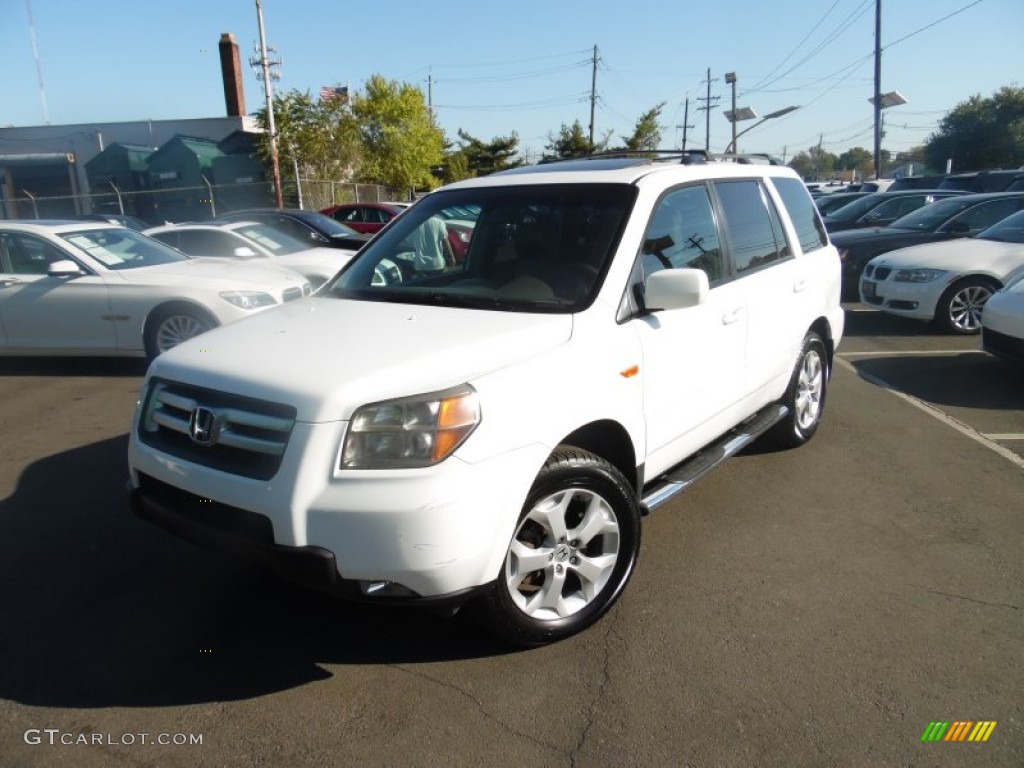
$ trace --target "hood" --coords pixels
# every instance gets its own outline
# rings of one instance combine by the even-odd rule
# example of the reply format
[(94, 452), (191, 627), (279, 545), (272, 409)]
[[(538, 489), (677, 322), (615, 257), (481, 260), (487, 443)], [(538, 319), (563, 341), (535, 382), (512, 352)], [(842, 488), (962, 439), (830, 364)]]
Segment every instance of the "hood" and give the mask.
[(287, 287), (303, 285), (306, 281), (303, 277), (285, 268), (263, 260), (258, 264), (250, 264), (235, 258), (209, 258), (203, 257), (165, 264), (110, 272), (128, 282), (138, 284), (151, 283), (163, 285), (198, 286), (218, 291), (243, 289), (268, 291), (281, 290)]
[(275, 257), (278, 264), (302, 271), (301, 267), (325, 276), (332, 276), (341, 270), (351, 259), (355, 254), (355, 250), (335, 248), (318, 247), (287, 254), (283, 254)]
[(355, 408), (371, 402), (443, 389), (473, 380), (492, 371), (541, 354), (570, 340), (573, 315), (532, 314), (315, 297), (290, 303), (216, 329), (180, 345), (158, 357), (150, 369), (151, 375), (295, 406), (299, 421), (317, 422), (349, 419)]
[(896, 269), (923, 268), (959, 272), (987, 273), (1001, 278), (1024, 266), (1024, 245), (976, 238), (962, 238), (934, 243), (928, 243), (895, 250), (875, 258), (872, 263)]

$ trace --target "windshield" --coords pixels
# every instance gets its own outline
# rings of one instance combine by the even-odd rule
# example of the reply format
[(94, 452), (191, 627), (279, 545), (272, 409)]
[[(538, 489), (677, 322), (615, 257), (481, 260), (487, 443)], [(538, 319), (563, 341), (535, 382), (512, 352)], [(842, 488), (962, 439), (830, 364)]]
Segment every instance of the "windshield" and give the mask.
[(314, 211), (306, 211), (301, 214), (302, 219), (319, 230), (331, 236), (345, 236), (360, 235), (357, 231), (329, 217)]
[(886, 199), (880, 194), (872, 194), (854, 201), (835, 210), (828, 212), (825, 220), (834, 221), (854, 221)]
[(978, 233), (977, 238), (1010, 243), (1024, 244), (1024, 210), (1010, 216)]
[(320, 295), (354, 299), (457, 306), (508, 311), (545, 312), (572, 312), (583, 308), (595, 297), (637, 192), (631, 185), (562, 185), (509, 186), (435, 192), (425, 197), (374, 239)]
[(256, 223), (250, 223), (231, 228), (237, 232), (252, 240), (276, 256), (292, 254), (307, 249), (307, 244), (279, 230), (267, 225)]
[(974, 202), (969, 198), (956, 197), (943, 199), (922, 207), (892, 222), (889, 227), (895, 229), (903, 229), (919, 231), (935, 231), (948, 219), (970, 206)]
[(108, 269), (120, 270), (164, 264), (188, 260), (188, 256), (154, 239), (128, 229), (95, 229), (62, 233), (62, 238), (83, 251), (93, 259)]

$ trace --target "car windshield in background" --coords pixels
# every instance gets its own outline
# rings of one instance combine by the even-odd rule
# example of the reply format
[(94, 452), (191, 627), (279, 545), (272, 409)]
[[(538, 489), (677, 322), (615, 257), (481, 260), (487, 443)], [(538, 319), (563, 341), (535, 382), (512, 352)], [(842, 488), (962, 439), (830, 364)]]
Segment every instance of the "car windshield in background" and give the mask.
[(972, 200), (964, 200), (960, 198), (951, 198), (937, 201), (916, 210), (892, 222), (889, 227), (895, 229), (901, 229), (931, 232), (935, 230), (951, 217), (964, 210), (972, 204)]
[(127, 229), (92, 229), (61, 233), (62, 238), (83, 251), (89, 256), (108, 269), (120, 270), (151, 266), (189, 260), (188, 256), (156, 240)]
[[(404, 214), (365, 248), (351, 265), (321, 295), (355, 299), (456, 306), (513, 311), (572, 312), (587, 306), (596, 294), (636, 195), (631, 185), (522, 185), (433, 193)], [(465, 242), (465, 250), (452, 248), (452, 226), (459, 226), (459, 239)]]
[(984, 239), (1002, 242), (1024, 244), (1024, 210), (1010, 216), (980, 232), (975, 237), (979, 239)]
[(254, 241), (275, 255), (286, 255), (305, 250), (309, 247), (307, 244), (268, 225), (253, 223), (232, 228), (237, 232)]
[(827, 214), (828, 219), (834, 221), (852, 221), (858, 219), (865, 213), (878, 205), (880, 200), (886, 199), (877, 195), (870, 195), (853, 201)]
[(329, 235), (348, 236), (360, 234), (355, 230), (329, 217), (314, 211), (302, 212), (301, 218), (312, 226)]

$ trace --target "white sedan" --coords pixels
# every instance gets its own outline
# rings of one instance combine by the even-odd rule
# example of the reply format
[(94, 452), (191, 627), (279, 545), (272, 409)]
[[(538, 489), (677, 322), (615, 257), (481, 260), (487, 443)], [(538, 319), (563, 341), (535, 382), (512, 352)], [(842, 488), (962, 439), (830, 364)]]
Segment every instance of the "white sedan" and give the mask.
[(142, 234), (110, 224), (78, 222), (38, 222), (0, 221), (0, 355), (117, 355), (153, 357), (204, 331), (311, 293), (311, 285), (299, 275), (282, 267), (226, 264), (219, 260), (193, 259)]
[(217, 257), (253, 260), (274, 259), (278, 265), (292, 269), (305, 277), (316, 288), (334, 276), (355, 254), (355, 250), (321, 247), (312, 247), (281, 231), (263, 223), (242, 221), (216, 224), (184, 224), (163, 226), (146, 229), (143, 233), (195, 257)]
[(961, 334), (976, 334), (981, 330), (983, 310), (991, 296), (1024, 270), (1024, 211), (1009, 216), (972, 237), (919, 245), (888, 252), (869, 261), (864, 270), (859, 286), (861, 302), (888, 313), (933, 322), (944, 331)]
[(990, 353), (1009, 360), (1024, 364), (1024, 273), (990, 299), (986, 306), (982, 319), (982, 348)]

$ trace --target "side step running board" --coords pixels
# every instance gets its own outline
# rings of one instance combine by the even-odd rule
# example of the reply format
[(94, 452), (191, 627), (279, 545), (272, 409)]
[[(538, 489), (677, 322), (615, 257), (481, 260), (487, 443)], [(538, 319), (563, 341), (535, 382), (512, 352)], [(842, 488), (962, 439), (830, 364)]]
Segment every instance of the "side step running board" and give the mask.
[(715, 467), (747, 446), (762, 434), (788, 415), (790, 409), (786, 406), (776, 403), (765, 408), (668, 472), (660, 476), (645, 486), (641, 504), (644, 515), (687, 488)]

